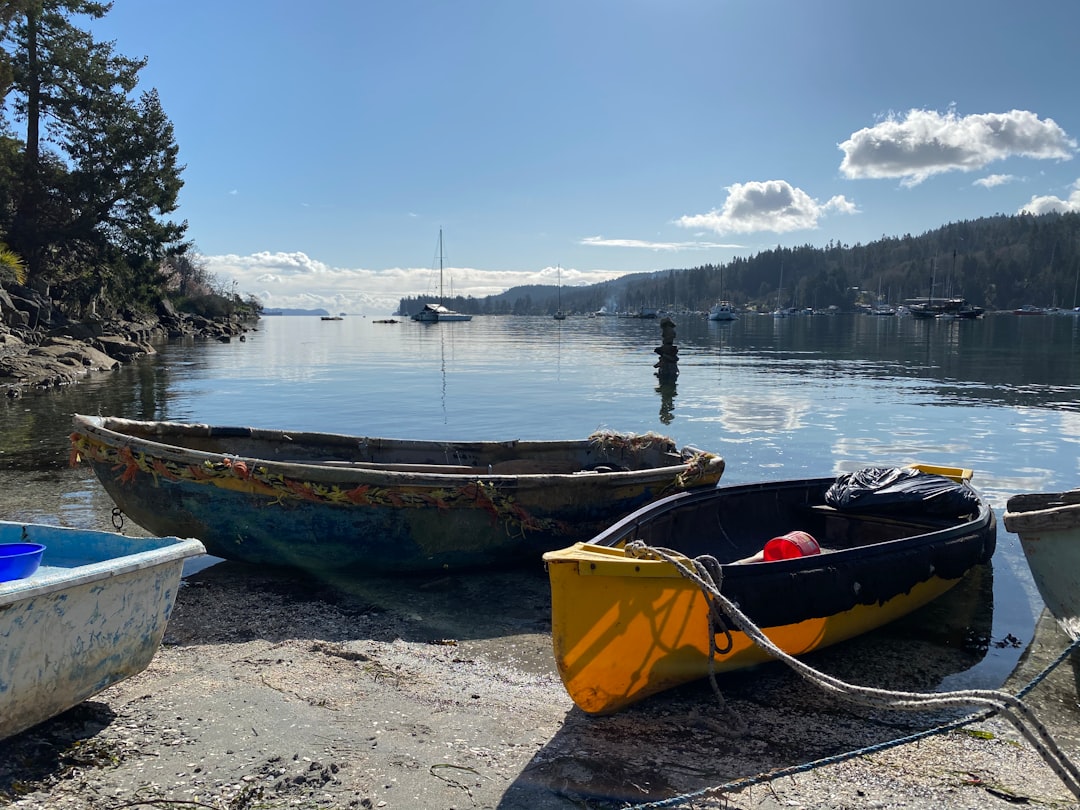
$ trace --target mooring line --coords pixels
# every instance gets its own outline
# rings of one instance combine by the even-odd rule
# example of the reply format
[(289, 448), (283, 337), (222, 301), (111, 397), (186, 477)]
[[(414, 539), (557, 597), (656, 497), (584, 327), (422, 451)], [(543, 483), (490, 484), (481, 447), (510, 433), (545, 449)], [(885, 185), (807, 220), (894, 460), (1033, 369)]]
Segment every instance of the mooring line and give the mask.
[[(649, 810), (675, 806), (698, 798), (730, 792), (896, 747), (959, 728), (1001, 714), (1012, 723), (1074, 795), (1080, 798), (1080, 771), (1063, 752), (1043, 725), (1021, 700), (1080, 646), (1080, 639), (1075, 640), (1052, 662), (1015, 695), (995, 690), (963, 690), (947, 693), (907, 693), (856, 686), (819, 672), (776, 647), (753, 622), (720, 592), (720, 583), (716, 581), (721, 570), (717, 561), (708, 556), (692, 560), (693, 571), (681, 561), (685, 558), (670, 550), (647, 546), (638, 540), (627, 544), (627, 551), (635, 556), (655, 555), (674, 565), (683, 575), (699, 585), (706, 597), (717, 600), (725, 613), (759, 646), (794, 669), (797, 673), (827, 690), (866, 704), (909, 710), (935, 705), (981, 704), (988, 707), (965, 717), (921, 732), (805, 763), (748, 777), (663, 800), (626, 806), (624, 810)], [(710, 611), (710, 635), (712, 631), (712, 611)], [(1028, 721), (1034, 730), (1025, 725), (1023, 719)]]

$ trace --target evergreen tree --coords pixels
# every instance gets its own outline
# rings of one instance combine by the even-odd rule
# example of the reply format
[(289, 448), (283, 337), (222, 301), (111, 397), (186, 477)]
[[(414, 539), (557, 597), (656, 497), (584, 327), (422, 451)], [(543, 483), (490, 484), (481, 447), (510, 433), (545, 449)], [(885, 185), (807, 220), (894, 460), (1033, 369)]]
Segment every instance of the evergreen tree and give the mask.
[(182, 183), (173, 130), (154, 89), (132, 98), (144, 61), (115, 54), (112, 42), (99, 42), (75, 23), (74, 18), (101, 19), (112, 4), (82, 0), (25, 0), (0, 6), (0, 21), (6, 9), (15, 13), (6, 35), (12, 68), (11, 107), (25, 128), (20, 191), (10, 227), (9, 243), (24, 257), (31, 282), (58, 283), (85, 298), (86, 289), (102, 289), (110, 280), (123, 281), (122, 288), (152, 287), (157, 265), (166, 254), (183, 250), (186, 225), (165, 219), (175, 208)]

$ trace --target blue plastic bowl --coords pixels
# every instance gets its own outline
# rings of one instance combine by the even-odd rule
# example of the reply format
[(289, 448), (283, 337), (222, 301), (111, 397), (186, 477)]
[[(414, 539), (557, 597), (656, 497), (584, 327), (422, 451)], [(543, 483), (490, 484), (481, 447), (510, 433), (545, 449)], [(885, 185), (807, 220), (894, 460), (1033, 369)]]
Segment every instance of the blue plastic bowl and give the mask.
[(12, 543), (8, 544), (0, 544), (0, 582), (4, 582), (28, 577), (35, 573), (39, 567), (46, 547), (40, 544), (32, 543)]

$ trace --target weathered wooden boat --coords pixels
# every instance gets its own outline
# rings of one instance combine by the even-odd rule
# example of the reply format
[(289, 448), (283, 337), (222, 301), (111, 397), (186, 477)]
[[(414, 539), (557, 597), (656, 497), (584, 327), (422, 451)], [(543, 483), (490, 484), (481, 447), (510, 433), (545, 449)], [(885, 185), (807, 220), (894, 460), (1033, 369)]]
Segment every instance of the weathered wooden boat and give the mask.
[(716, 485), (725, 465), (719, 456), (689, 448), (678, 449), (670, 439), (654, 434), (636, 436), (605, 432), (574, 441), (439, 442), (119, 419), (76, 415), (72, 458), (88, 462), (113, 500), (129, 518), (153, 533), (198, 537), (213, 555), (245, 562), (318, 569), (402, 572), (540, 562), (542, 552), (591, 537), (618, 518), (651, 501), (684, 489)]
[(1007, 530), (1018, 535), (1036, 586), (1047, 608), (1067, 634), (1074, 640), (1080, 637), (1080, 489), (1062, 492), (1022, 494), (1011, 497), (1007, 502), (1004, 523)]
[(59, 714), (111, 686), (146, 669), (158, 648), (175, 601), (185, 559), (204, 553), (203, 545), (194, 539), (162, 538), (132, 538), (114, 533), (0, 521), (0, 544), (36, 544), (46, 546), (39, 567), (27, 576), (0, 582), (0, 739), (14, 735)]
[[(680, 571), (671, 558), (693, 568), (692, 559), (708, 555), (717, 562), (721, 590), (783, 651), (796, 656), (867, 632), (923, 606), (957, 584), (968, 570), (991, 559), (996, 539), (996, 521), (990, 508), (970, 485), (970, 470), (923, 466), (905, 469), (872, 468), (839, 477), (727, 486), (666, 497), (624, 518), (591, 540), (543, 555), (551, 583), (553, 648), (560, 675), (575, 704), (588, 713), (609, 713), (661, 691), (707, 676), (710, 671), (710, 603), (699, 586)], [(717, 630), (711, 671), (724, 672), (765, 662), (770, 658), (727, 618), (727, 631)], [(811, 554), (765, 562), (761, 551), (771, 537), (786, 545), (791, 532), (808, 533)], [(649, 549), (669, 549), (671, 560)]]

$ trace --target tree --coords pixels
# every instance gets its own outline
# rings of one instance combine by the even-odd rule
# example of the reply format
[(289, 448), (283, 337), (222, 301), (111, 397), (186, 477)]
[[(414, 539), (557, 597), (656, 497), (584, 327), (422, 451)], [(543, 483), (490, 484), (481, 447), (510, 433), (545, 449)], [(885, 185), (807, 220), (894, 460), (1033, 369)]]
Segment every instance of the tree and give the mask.
[(172, 128), (155, 89), (132, 98), (145, 59), (131, 59), (114, 53), (113, 43), (96, 41), (72, 21), (76, 16), (100, 20), (110, 9), (112, 4), (80, 0), (23, 0), (17, 7), (7, 39), (11, 46), (13, 110), (26, 127), (20, 193), (8, 240), (25, 258), (30, 281), (72, 283), (72, 287), (103, 287), (110, 277), (126, 276), (124, 289), (150, 282), (161, 260), (170, 253), (183, 252), (186, 224), (164, 219), (176, 208), (182, 173)]

